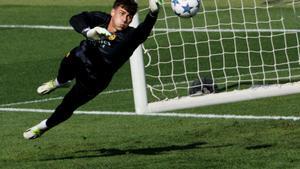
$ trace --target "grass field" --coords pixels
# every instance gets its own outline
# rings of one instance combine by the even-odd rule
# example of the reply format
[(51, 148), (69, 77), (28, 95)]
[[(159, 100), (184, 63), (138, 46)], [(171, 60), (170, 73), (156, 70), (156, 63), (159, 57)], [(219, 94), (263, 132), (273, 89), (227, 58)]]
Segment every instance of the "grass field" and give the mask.
[[(183, 168), (248, 169), (259, 168), (272, 169), (276, 168), (283, 169), (300, 168), (300, 128), (299, 121), (287, 120), (203, 118), (193, 118), (125, 115), (95, 115), (77, 114), (64, 123), (52, 129), (39, 139), (31, 141), (23, 139), (22, 133), (29, 127), (48, 117), (49, 113), (6, 111), (2, 108), (7, 108), (43, 110), (54, 110), (68, 89), (61, 89), (45, 96), (36, 95), (36, 87), (48, 80), (55, 77), (60, 60), (65, 54), (82, 40), (82, 36), (70, 30), (17, 29), (5, 28), (0, 28), (0, 36), (2, 40), (0, 47), (0, 127), (1, 132), (0, 151), (0, 168), (6, 169), (45, 168), (53, 169), (86, 168), (143, 168), (147, 169), (160, 168)], [(0, 25), (53, 25), (68, 26), (68, 20), (73, 14), (86, 10), (110, 10), (109, 1), (54, 1), (14, 0), (10, 1), (0, 0)], [(179, 113), (226, 115), (279, 116), (300, 116), (299, 94), (294, 95), (197, 108), (175, 111)], [(111, 84), (105, 91), (93, 100), (79, 109), (83, 111), (134, 112), (134, 107), (130, 75), (129, 62), (118, 71)]]

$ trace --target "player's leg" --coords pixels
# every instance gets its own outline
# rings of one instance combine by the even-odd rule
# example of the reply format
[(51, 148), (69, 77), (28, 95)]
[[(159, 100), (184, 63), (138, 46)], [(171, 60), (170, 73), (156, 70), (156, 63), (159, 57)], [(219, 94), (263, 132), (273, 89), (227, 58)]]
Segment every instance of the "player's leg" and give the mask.
[(86, 103), (95, 97), (100, 91), (99, 92), (89, 93), (82, 85), (77, 83), (65, 97), (62, 102), (56, 109), (54, 113), (47, 119), (46, 123), (47, 127), (51, 128), (61, 123), (71, 117), (73, 113), (77, 108)]
[(67, 54), (62, 60), (60, 64), (60, 65), (57, 78), (44, 83), (40, 86), (37, 89), (38, 94), (45, 95), (43, 94), (48, 94), (58, 88), (63, 87), (67, 87), (69, 86), (72, 79), (74, 79), (76, 70), (75, 68), (77, 63), (76, 59), (73, 55)]
[[(48, 119), (44, 120), (38, 124), (25, 131), (23, 135), (25, 139), (34, 139), (39, 137), (45, 132), (51, 128), (61, 123), (71, 117), (73, 113), (77, 108), (86, 103), (92, 99), (105, 89), (109, 83), (110, 80), (105, 80), (98, 84), (94, 84), (91, 86), (86, 86), (83, 84), (79, 82), (77, 82), (64, 98), (61, 104), (57, 107), (55, 111)], [(97, 86), (96, 89), (92, 87)]]
[(46, 131), (64, 121), (71, 117), (71, 116), (76, 109), (96, 96), (96, 94), (88, 94), (79, 84), (75, 84), (71, 90), (67, 93), (62, 102), (55, 110), (53, 114), (47, 119), (42, 121), (38, 124), (25, 131), (23, 135), (25, 139), (34, 139), (39, 137)]

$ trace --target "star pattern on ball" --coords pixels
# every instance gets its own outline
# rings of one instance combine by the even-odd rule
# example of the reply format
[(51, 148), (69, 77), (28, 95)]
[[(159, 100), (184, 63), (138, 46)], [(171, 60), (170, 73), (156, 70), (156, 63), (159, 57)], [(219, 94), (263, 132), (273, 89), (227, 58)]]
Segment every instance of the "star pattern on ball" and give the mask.
[(183, 13), (190, 13), (191, 11), (190, 10), (194, 7), (190, 7), (189, 4), (186, 4), (186, 6), (182, 6), (183, 10), (184, 10)]
[(173, 5), (175, 6), (180, 3), (179, 2), (178, 0), (177, 0), (172, 0)]

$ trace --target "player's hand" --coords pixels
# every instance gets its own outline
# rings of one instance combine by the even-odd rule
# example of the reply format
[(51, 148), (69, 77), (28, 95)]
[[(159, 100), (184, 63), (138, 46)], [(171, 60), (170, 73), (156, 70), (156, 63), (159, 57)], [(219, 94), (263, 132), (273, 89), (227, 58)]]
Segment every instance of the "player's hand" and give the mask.
[(149, 0), (149, 7), (151, 12), (154, 13), (158, 13), (161, 5), (162, 5), (163, 1), (164, 0)]
[(95, 40), (99, 40), (100, 38), (100, 36), (110, 36), (111, 34), (107, 29), (100, 27), (95, 27), (87, 31), (86, 36), (91, 39)]

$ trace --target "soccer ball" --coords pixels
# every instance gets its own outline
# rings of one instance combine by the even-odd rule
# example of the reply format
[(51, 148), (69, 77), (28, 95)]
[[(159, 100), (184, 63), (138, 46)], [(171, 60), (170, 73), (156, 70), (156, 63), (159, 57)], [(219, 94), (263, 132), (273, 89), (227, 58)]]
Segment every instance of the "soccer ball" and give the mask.
[(199, 10), (200, 6), (200, 0), (171, 0), (171, 5), (172, 9), (176, 15), (186, 18), (191, 17), (195, 15), (196, 15)]

